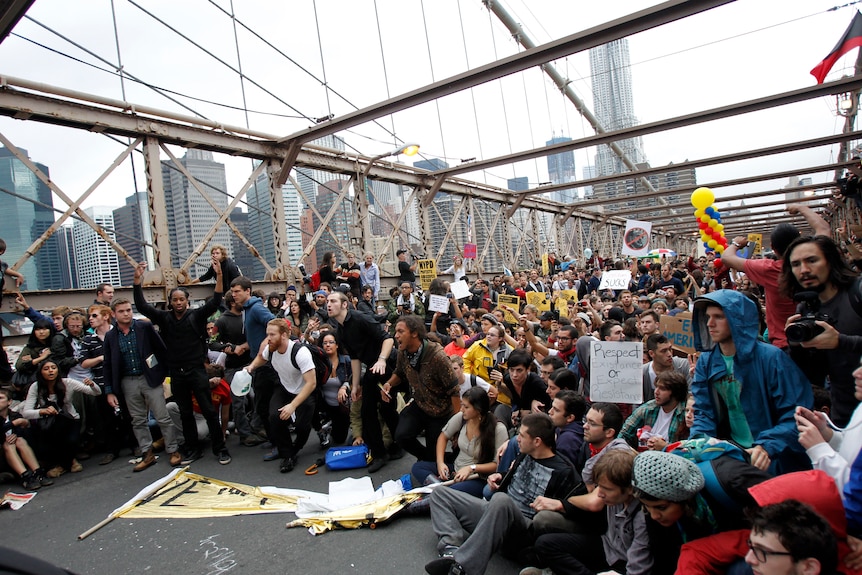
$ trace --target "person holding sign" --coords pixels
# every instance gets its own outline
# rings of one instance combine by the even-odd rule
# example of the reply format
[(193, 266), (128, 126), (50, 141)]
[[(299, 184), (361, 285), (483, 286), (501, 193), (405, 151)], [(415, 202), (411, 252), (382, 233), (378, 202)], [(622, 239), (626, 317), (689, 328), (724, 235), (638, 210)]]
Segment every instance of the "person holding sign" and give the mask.
[(813, 405), (812, 387), (800, 370), (781, 349), (757, 340), (759, 315), (754, 303), (743, 294), (730, 290), (720, 290), (697, 299), (693, 315), (695, 348), (700, 352), (692, 384), (692, 392), (695, 398), (695, 420), (690, 432), (693, 438), (699, 435), (732, 440), (748, 452), (755, 467), (775, 473), (811, 468), (798, 439), (794, 415), (797, 405), (809, 408)]

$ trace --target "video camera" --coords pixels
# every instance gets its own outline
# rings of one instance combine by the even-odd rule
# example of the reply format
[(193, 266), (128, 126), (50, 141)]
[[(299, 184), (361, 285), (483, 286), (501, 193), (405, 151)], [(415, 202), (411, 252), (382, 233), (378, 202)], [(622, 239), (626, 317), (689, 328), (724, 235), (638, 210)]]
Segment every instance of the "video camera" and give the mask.
[(792, 344), (799, 344), (803, 342), (809, 341), (825, 331), (823, 327), (817, 325), (815, 321), (824, 321), (834, 326), (835, 321), (827, 314), (820, 312), (820, 304), (819, 293), (812, 291), (805, 291), (794, 294), (794, 300), (804, 304), (804, 309), (801, 318), (787, 326), (785, 332), (788, 342)]

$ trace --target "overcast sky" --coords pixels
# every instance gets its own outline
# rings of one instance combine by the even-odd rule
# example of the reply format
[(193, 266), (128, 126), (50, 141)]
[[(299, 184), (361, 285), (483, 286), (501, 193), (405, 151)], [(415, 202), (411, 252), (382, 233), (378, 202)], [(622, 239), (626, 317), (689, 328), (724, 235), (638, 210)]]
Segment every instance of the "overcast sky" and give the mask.
[[(276, 1), (235, 0), (236, 17), (292, 60), (238, 27), (238, 48), (249, 115), (245, 116), (240, 78), (234, 31), (229, 0), (135, 0), (139, 5), (228, 64), (222, 64), (127, 0), (115, 0), (116, 34), (125, 71), (146, 82), (173, 91), (181, 102), (208, 118), (283, 136), (311, 125), (307, 117), (338, 116), (520, 51), (501, 23), (478, 0)], [(853, 17), (856, 6), (828, 12), (837, 2), (821, 0), (742, 0), (629, 38), (636, 114), (643, 123), (814, 85), (810, 71), (834, 46)], [(553, 136), (583, 137), (594, 132), (537, 68), (533, 69), (358, 127), (343, 135), (354, 150), (371, 156), (393, 147), (395, 133), (400, 140), (420, 142), (425, 158), (442, 158), (456, 166), (462, 158), (488, 158), (544, 145)], [(110, 0), (39, 0), (0, 47), (0, 73), (119, 99), (124, 96), (117, 76), (84, 64), (110, 68), (37, 23), (41, 23), (114, 64), (118, 60)], [(654, 167), (841, 132), (844, 120), (835, 114), (835, 98), (825, 98), (643, 138), (647, 158)], [(51, 169), (52, 179), (72, 197), (80, 196), (123, 148), (103, 135), (0, 117), (0, 131)], [(650, 5), (629, 0), (590, 2), (583, 0), (510, 0), (504, 4), (538, 45), (614, 19)], [(836, 146), (697, 170), (700, 183), (835, 162)], [(127, 160), (84, 205), (120, 205), (133, 190), (132, 170)], [(508, 177), (527, 176), (532, 184), (548, 180), (544, 158), (467, 176), (504, 188)], [(592, 107), (587, 52), (555, 62), (583, 99)], [(185, 113), (190, 112), (148, 88), (126, 80), (125, 100)], [(251, 160), (217, 157), (227, 165), (229, 191), (234, 194), (249, 175)], [(855, 50), (836, 65), (827, 81), (852, 73)], [(593, 161), (594, 149), (576, 151), (577, 173)], [(784, 181), (749, 185), (746, 190), (766, 190), (781, 187)], [(141, 157), (135, 159), (139, 188), (144, 189)], [(831, 174), (814, 174), (815, 183), (831, 179)], [(741, 193), (738, 188), (719, 190), (719, 194)]]

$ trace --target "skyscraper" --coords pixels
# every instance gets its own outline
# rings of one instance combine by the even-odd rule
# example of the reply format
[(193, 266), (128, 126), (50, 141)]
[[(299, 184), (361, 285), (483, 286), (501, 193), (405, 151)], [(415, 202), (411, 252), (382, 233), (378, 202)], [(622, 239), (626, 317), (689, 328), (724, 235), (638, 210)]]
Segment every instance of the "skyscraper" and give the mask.
[[(179, 268), (192, 253), (218, 219), (219, 215), (180, 171), (171, 167), (172, 161), (162, 161), (162, 171), (168, 222), (168, 229), (172, 252), (171, 259), (174, 267)], [(214, 161), (212, 152), (193, 149), (189, 149), (180, 161), (191, 175), (200, 183), (203, 190), (218, 209), (222, 211), (227, 209), (229, 202), (224, 165)], [(210, 264), (211, 256), (205, 247), (200, 256), (189, 270), (191, 277), (197, 277), (205, 272)], [(230, 246), (230, 230), (226, 225), (222, 225), (208, 244)]]
[(528, 189), (529, 185), (528, 178), (525, 176), (521, 177), (517, 177), (513, 178), (507, 180), (507, 189), (514, 191), (524, 191)]
[[(5, 259), (11, 266), (39, 236), (54, 223), (53, 202), (50, 188), (39, 180), (31, 171), (6, 148), (0, 148), (0, 188), (22, 196), (21, 198), (5, 193), (0, 193), (0, 213), (3, 217), (3, 224), (0, 230), (0, 236), (6, 241), (7, 247)], [(23, 264), (19, 270), (26, 278), (22, 288), (28, 290), (50, 290), (63, 288), (62, 273), (59, 257), (58, 240), (57, 236), (51, 236), (37, 253)], [(49, 176), (49, 168), (35, 161), (35, 165), (45, 174)], [(27, 150), (21, 148), (21, 152), (29, 157)]]
[[(113, 223), (116, 234), (116, 240), (129, 254), (137, 262), (145, 261), (145, 255), (141, 240), (144, 236), (143, 231), (142, 221), (147, 221), (142, 218), (142, 209), (146, 214), (147, 198), (146, 192), (138, 192), (127, 197), (125, 205), (113, 210)], [(124, 262), (120, 262), (120, 280), (119, 285), (128, 286), (133, 284), (134, 268)]]
[[(264, 172), (249, 189), (246, 197), (249, 208), (248, 219), (248, 239), (256, 248), (269, 265), (275, 267), (276, 263), (275, 244), (275, 229), (272, 221), (271, 214), (268, 176)], [(281, 188), (284, 211), (286, 235), (285, 244), (291, 265), (296, 266), (302, 251), (303, 240), (300, 225), (301, 202), (298, 192), (289, 179)], [(243, 271), (256, 279), (264, 279), (265, 269), (261, 262), (255, 257), (252, 268)]]
[[(73, 236), (77, 261), (77, 272), (79, 288), (95, 288), (99, 283), (121, 284), (119, 257), (113, 247), (85, 222), (75, 221), (73, 225)], [(116, 235), (114, 231), (113, 208), (102, 206), (94, 206), (84, 210), (98, 225), (104, 229), (112, 240), (116, 241)]]
[[(332, 180), (340, 179), (347, 180), (346, 176), (317, 169), (313, 169), (302, 167), (295, 168), (297, 182), (309, 202), (315, 202), (318, 190), (318, 186)], [(344, 152), (346, 148), (345, 140), (336, 135), (330, 134), (309, 142), (311, 144)]]
[[(250, 277), (254, 281), (262, 278), (252, 275), (255, 265), (258, 260), (252, 254), (245, 245), (235, 234), (231, 233), (231, 243), (228, 247), (230, 256), (239, 268), (243, 275)], [(248, 239), (249, 233), (249, 214), (236, 207), (231, 213), (230, 220), (243, 235)]]
[[(629, 56), (628, 39), (622, 38), (589, 50), (590, 66), (592, 81), (593, 103), (595, 114), (603, 128), (609, 132), (636, 126), (638, 122), (634, 112), (633, 95)], [(600, 176), (620, 173), (626, 171), (620, 160), (606, 144), (598, 147), (596, 159), (596, 172)], [(620, 147), (635, 164), (646, 162), (642, 141), (640, 137), (616, 142)]]
[[(547, 156), (547, 166), (550, 181), (554, 184), (558, 184), (576, 181), (575, 158), (574, 151), (568, 151)], [(571, 203), (577, 199), (577, 188), (572, 188), (550, 192), (546, 194), (551, 200), (561, 202), (567, 204)], [(545, 145), (550, 145), (572, 141), (571, 138), (560, 136), (547, 141)]]

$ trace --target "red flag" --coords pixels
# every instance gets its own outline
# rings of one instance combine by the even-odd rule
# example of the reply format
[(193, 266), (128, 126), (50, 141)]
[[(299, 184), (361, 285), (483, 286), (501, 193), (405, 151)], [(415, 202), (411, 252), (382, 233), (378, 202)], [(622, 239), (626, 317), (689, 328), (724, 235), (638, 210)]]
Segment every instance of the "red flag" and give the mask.
[(818, 84), (823, 83), (826, 76), (839, 58), (854, 48), (862, 46), (862, 14), (858, 10), (853, 19), (841, 39), (838, 43), (822, 62), (809, 72), (817, 79)]

